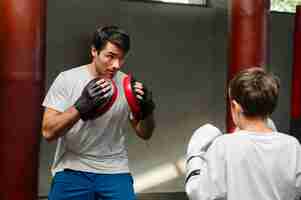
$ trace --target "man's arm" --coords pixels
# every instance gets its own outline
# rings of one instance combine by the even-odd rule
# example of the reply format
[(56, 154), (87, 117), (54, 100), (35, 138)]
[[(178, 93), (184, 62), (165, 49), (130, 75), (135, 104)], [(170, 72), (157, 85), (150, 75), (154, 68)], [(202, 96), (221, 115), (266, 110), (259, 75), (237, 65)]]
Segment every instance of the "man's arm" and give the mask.
[(95, 110), (96, 107), (101, 106), (102, 103), (104, 103), (106, 98), (109, 98), (111, 87), (108, 82), (103, 79), (99, 80), (97, 78), (92, 80), (87, 84), (83, 90), (81, 95), (75, 103), (75, 104), (63, 112), (60, 112), (54, 109), (48, 108), (45, 110), (42, 123), (42, 133), (46, 140), (51, 141), (63, 135), (80, 119), (84, 121), (89, 120), (94, 116)]
[(139, 119), (135, 119), (134, 117), (130, 118), (130, 120), (131, 124), (135, 131), (138, 136), (143, 139), (146, 140), (150, 139), (153, 133), (155, 127), (155, 123), (154, 114), (155, 104), (153, 101), (152, 97), (152, 93), (145, 85), (140, 82), (137, 82), (134, 78), (131, 83), (140, 106), (141, 110), (140, 117)]
[(44, 115), (43, 113), (42, 130), (42, 134), (47, 141), (52, 141), (62, 136), (80, 119), (80, 115), (78, 111), (79, 110), (76, 110), (74, 106), (72, 106), (64, 112), (60, 112), (50, 108), (45, 108)]
[(143, 120), (141, 120), (139, 121), (134, 119), (130, 119), (131, 124), (135, 131), (138, 136), (143, 139), (146, 140), (150, 139), (153, 133), (155, 126), (155, 122), (154, 118), (153, 113), (149, 115)]

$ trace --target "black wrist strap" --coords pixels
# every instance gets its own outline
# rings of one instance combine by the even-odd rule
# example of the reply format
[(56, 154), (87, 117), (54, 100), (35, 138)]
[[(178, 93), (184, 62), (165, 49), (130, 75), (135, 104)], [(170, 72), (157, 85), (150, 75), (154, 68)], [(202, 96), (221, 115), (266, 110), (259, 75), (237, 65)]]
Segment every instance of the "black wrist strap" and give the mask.
[(193, 155), (195, 156), (191, 156), (186, 160), (186, 164), (188, 164), (192, 159), (197, 157), (201, 159), (203, 158), (199, 155)]
[(185, 185), (191, 177), (198, 175), (200, 175), (200, 171), (202, 170), (198, 169), (195, 169), (197, 170), (194, 170), (191, 172), (190, 173), (185, 180)]

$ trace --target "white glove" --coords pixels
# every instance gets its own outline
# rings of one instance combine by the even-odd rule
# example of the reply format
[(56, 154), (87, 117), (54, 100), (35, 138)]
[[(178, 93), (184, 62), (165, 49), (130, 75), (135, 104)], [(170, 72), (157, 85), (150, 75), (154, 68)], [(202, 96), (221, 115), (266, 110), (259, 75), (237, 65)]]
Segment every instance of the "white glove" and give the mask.
[(186, 183), (190, 177), (192, 173), (197, 172), (199, 173), (200, 169), (204, 163), (204, 156), (207, 150), (211, 144), (218, 136), (222, 135), (222, 133), (219, 129), (214, 126), (210, 124), (205, 124), (196, 130), (193, 134), (189, 142), (187, 150), (186, 167)]
[(203, 152), (206, 152), (208, 148), (214, 140), (217, 137), (223, 134), (222, 133), (217, 127), (216, 127), (210, 124), (206, 124), (202, 126), (195, 131), (190, 139), (187, 150), (187, 158), (191, 157), (192, 156), (198, 155)]

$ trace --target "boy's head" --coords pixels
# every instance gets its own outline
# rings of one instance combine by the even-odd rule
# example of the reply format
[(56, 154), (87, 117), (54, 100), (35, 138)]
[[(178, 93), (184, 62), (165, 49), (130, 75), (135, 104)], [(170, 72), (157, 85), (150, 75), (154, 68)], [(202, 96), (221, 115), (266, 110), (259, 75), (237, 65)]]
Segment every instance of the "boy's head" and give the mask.
[(232, 104), (237, 104), (240, 106), (242, 114), (247, 117), (254, 117), (267, 118), (275, 109), (277, 105), (280, 83), (278, 78), (272, 74), (267, 72), (263, 69), (258, 67), (255, 67), (240, 71), (230, 82), (228, 90), (229, 94), (229, 98)]

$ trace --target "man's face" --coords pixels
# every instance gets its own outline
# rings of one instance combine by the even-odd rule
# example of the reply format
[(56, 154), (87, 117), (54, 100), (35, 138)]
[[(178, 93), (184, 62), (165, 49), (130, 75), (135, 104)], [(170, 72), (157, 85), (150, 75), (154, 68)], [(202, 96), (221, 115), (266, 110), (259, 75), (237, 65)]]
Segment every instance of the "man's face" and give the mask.
[(103, 49), (99, 52), (93, 47), (91, 49), (91, 53), (93, 58), (92, 62), (98, 75), (108, 78), (113, 78), (117, 71), (122, 67), (124, 63), (125, 57), (123, 50), (121, 49), (116, 45), (110, 42), (107, 42), (107, 43)]

